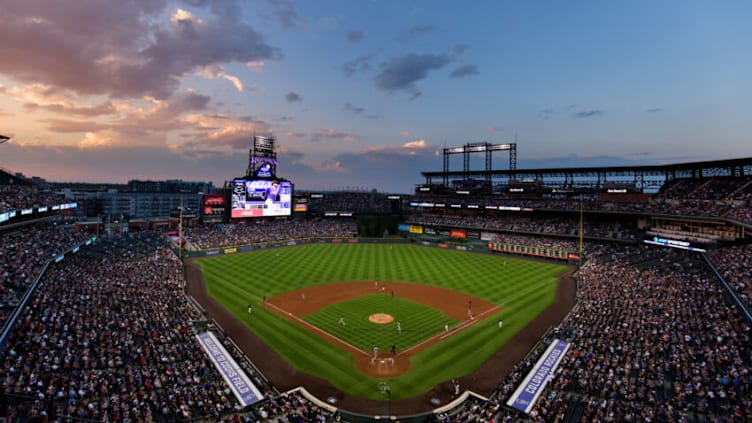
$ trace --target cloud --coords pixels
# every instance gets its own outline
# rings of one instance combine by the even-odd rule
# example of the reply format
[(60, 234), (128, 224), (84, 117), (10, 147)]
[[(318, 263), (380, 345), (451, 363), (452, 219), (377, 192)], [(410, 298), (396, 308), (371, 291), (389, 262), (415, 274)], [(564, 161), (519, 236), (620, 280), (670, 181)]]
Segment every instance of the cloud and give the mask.
[(304, 99), (300, 95), (294, 92), (289, 92), (285, 97), (286, 101), (289, 103), (301, 102)]
[(348, 102), (344, 105), (344, 109), (348, 111), (350, 111), (356, 114), (360, 114), (364, 112), (365, 112), (365, 108), (359, 107), (357, 107)]
[(211, 99), (210, 97), (196, 93), (197, 92), (189, 91), (188, 92), (174, 96), (168, 103), (169, 110), (173, 113), (178, 114), (189, 111), (205, 110)]
[(404, 131), (399, 134), (404, 137), (408, 137), (412, 136), (412, 132), (410, 131)]
[(546, 120), (550, 119), (554, 114), (555, 112), (553, 108), (546, 108), (548, 109), (541, 110), (538, 114), (539, 118)]
[[(24, 41), (0, 43), (0, 73), (21, 82), (32, 83), (42, 81), (54, 88), (69, 90), (79, 95), (102, 95), (114, 98), (139, 98), (145, 96), (168, 98), (177, 90), (183, 77), (208, 66), (234, 62), (241, 63), (282, 59), (281, 51), (267, 43), (261, 34), (241, 20), (239, 8), (213, 2), (203, 18), (181, 9), (167, 10), (168, 2), (140, 0), (125, 2), (29, 2), (21, 0), (8, 0), (3, 3), (3, 23), (0, 27), (0, 39)], [(166, 15), (170, 16), (168, 22), (161, 18)]]
[(347, 169), (343, 168), (341, 162), (337, 160), (325, 160), (318, 166), (317, 170), (325, 172), (329, 172), (340, 173), (346, 172)]
[(315, 133), (310, 141), (315, 142), (319, 142), (325, 139), (332, 140), (336, 140), (350, 142), (361, 140), (359, 136), (353, 134), (343, 133), (330, 128), (328, 128)]
[(486, 132), (492, 133), (499, 132), (504, 132), (504, 130), (505, 129), (494, 126), (490, 126), (486, 128)]
[(652, 108), (645, 110), (649, 113), (657, 113), (662, 112), (665, 110), (662, 108)]
[(299, 139), (305, 137), (306, 134), (303, 132), (297, 132), (291, 131), (293, 132), (286, 132), (285, 134), (287, 138), (295, 139)]
[(573, 114), (573, 117), (578, 118), (587, 118), (599, 116), (605, 114), (605, 111), (595, 109), (593, 110), (580, 111)]
[(21, 171), (30, 176), (38, 176), (55, 181), (115, 182), (123, 183), (125, 179), (179, 179), (197, 181), (212, 181), (219, 186), (226, 180), (243, 173), (247, 165), (247, 151), (242, 151), (227, 153), (208, 150), (187, 151), (179, 149), (171, 149), (165, 146), (124, 146), (105, 148), (94, 148), (97, 142), (106, 142), (106, 133), (98, 133), (91, 136), (89, 141), (92, 145), (60, 146), (53, 146), (42, 144), (6, 144), (2, 146), (4, 154), (15, 163), (23, 163), (13, 171)]
[(181, 145), (189, 149), (214, 148), (245, 149), (249, 147), (254, 133), (265, 134), (274, 132), (265, 122), (250, 117), (238, 118), (222, 115), (191, 114), (182, 120), (196, 130), (190, 140)]
[[(110, 148), (82, 148), (78, 146), (51, 146), (45, 143), (23, 144), (14, 138), (14, 143), (3, 144), (3, 158), (14, 166), (5, 166), (11, 171), (22, 171), (29, 176), (37, 176), (56, 181), (122, 182), (126, 179), (179, 179), (197, 181), (212, 181), (217, 187), (233, 177), (244, 174), (247, 166), (247, 145), (241, 150), (222, 150), (203, 144), (191, 148), (160, 145), (115, 146)], [(431, 148), (414, 148), (415, 154), (408, 154), (411, 150), (400, 146), (393, 150), (374, 150), (356, 153), (338, 154), (329, 158), (313, 159), (298, 150), (286, 149), (279, 157), (278, 174), (295, 182), (296, 189), (320, 190), (356, 186), (396, 193), (413, 193), (416, 184), (422, 182), (420, 171), (440, 168), (441, 160), (435, 157)], [(93, 135), (92, 140), (106, 137), (104, 132)], [(215, 125), (221, 125), (219, 118)]]
[(249, 69), (257, 73), (261, 73), (264, 70), (265, 66), (265, 62), (262, 60), (257, 60), (255, 61), (250, 61), (245, 63), (245, 66)]
[(441, 160), (437, 159), (432, 148), (407, 148), (403, 146), (392, 147), (372, 148), (360, 153), (345, 153), (336, 155), (330, 159), (339, 162), (347, 171), (333, 175), (331, 179), (322, 180), (329, 182), (329, 186), (364, 186), (388, 192), (403, 193), (413, 193), (417, 184), (423, 182), (420, 172), (433, 169), (440, 170)]
[(112, 146), (117, 135), (114, 131), (110, 130), (104, 130), (96, 132), (88, 132), (85, 134), (85, 138), (78, 143), (78, 146), (83, 149), (90, 148), (95, 148), (108, 147)]
[(112, 125), (108, 124), (102, 124), (89, 121), (90, 120), (84, 121), (61, 119), (49, 119), (42, 121), (47, 124), (46, 129), (53, 132), (64, 133), (84, 133), (108, 130), (112, 130)]
[(380, 73), (375, 78), (376, 87), (390, 93), (397, 91), (403, 91), (409, 94), (414, 98), (421, 95), (421, 92), (416, 88), (415, 83), (427, 77), (430, 71), (443, 68), (456, 59), (467, 48), (464, 46), (457, 46), (450, 53), (436, 54), (417, 54), (413, 53), (397, 57), (392, 59), (383, 65)]
[(351, 31), (346, 34), (346, 40), (351, 43), (356, 43), (362, 41), (364, 38), (364, 33), (361, 31)]
[(211, 79), (217, 78), (221, 78), (225, 79), (229, 81), (233, 84), (237, 91), (242, 92), (243, 90), (243, 85), (238, 77), (227, 74), (221, 66), (215, 65), (210, 65), (203, 68), (200, 72), (204, 77)]
[(405, 148), (427, 148), (428, 146), (427, 142), (426, 141), (421, 139), (403, 144), (404, 149)]
[(111, 115), (117, 111), (116, 107), (110, 101), (96, 105), (88, 106), (74, 107), (56, 104), (48, 105), (42, 105), (31, 103), (24, 104), (25, 109), (32, 112), (41, 109), (60, 114), (69, 115), (74, 115), (92, 117), (106, 115)]
[(371, 62), (372, 56), (370, 55), (365, 55), (356, 58), (343, 64), (342, 67), (343, 74), (347, 77), (350, 77), (357, 73), (365, 73), (370, 71), (371, 67), (370, 60)]
[(7, 87), (0, 85), (0, 93), (5, 94), (14, 99), (22, 103), (25, 109), (32, 112), (38, 110), (46, 110), (54, 113), (74, 115), (91, 117), (116, 113), (124, 106), (107, 101), (92, 105), (86, 104), (81, 104), (82, 100), (77, 96), (69, 91), (42, 84), (30, 84), (22, 87)]
[(452, 71), (449, 75), (450, 78), (460, 78), (473, 75), (478, 75), (479, 71), (477, 65), (465, 65), (458, 68)]
[(401, 41), (408, 41), (419, 37), (428, 35), (434, 32), (435, 28), (431, 25), (424, 24), (420, 24), (412, 27), (397, 38)]
[(267, 2), (273, 7), (273, 10), (274, 17), (281, 23), (283, 27), (290, 28), (296, 28), (300, 26), (298, 22), (298, 16), (293, 4), (291, 1), (283, 0), (271, 0)]
[(399, 146), (372, 146), (368, 148), (367, 152), (373, 152), (386, 153), (403, 156), (413, 156), (419, 154), (420, 151), (424, 151), (430, 147), (426, 140), (421, 139), (418, 140), (407, 142)]

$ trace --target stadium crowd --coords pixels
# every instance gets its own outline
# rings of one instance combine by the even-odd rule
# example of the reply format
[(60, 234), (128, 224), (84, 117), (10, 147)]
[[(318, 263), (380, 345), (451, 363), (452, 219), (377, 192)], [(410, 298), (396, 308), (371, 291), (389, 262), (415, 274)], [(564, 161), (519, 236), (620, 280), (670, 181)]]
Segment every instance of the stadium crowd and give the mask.
[[(308, 400), (298, 392), (279, 394), (227, 338), (221, 338), (267, 399), (243, 411), (195, 339), (194, 323), (204, 317), (184, 298), (181, 265), (159, 234), (145, 233), (108, 239), (50, 266), (0, 356), (0, 383), (8, 407), (1, 416), (17, 422), (36, 414), (54, 415), (60, 421), (182, 421), (204, 419), (229, 422), (334, 422), (338, 417)], [(615, 246), (590, 242), (588, 258), (579, 272), (578, 304), (550, 336), (569, 339), (573, 345), (530, 415), (524, 416), (503, 405), (546, 347), (541, 343), (501, 383), (491, 401), (472, 400), (438, 420), (464, 422), (513, 421), (739, 422), (752, 420), (752, 332), (703, 261), (691, 253), (643, 246)], [(0, 326), (47, 261), (88, 239), (88, 235), (69, 232), (52, 223), (35, 223), (0, 234)], [(187, 227), (183, 236), (200, 249), (312, 237), (350, 237), (358, 231), (354, 220), (279, 220), (266, 223)], [(526, 218), (414, 215), (412, 223), (512, 231), (501, 236), (501, 242), (576, 250), (577, 223), (568, 218)], [(672, 203), (671, 213), (686, 213), (681, 206), (704, 207), (709, 197), (726, 207), (730, 189), (741, 210), (749, 210), (749, 187), (714, 182), (669, 186), (651, 207)], [(709, 251), (710, 260), (748, 306), (752, 307), (751, 249), (748, 244)], [(599, 238), (634, 239), (635, 230), (614, 220), (589, 224), (588, 232)], [(3, 197), (0, 206), (24, 207)], [(726, 195), (711, 194), (719, 189)]]
[(349, 219), (341, 220), (330, 219), (326, 220), (320, 219), (310, 220), (284, 220), (262, 221), (255, 223), (224, 225), (203, 225), (190, 228), (184, 228), (183, 237), (196, 248), (201, 249), (254, 244), (274, 241), (322, 237), (354, 237), (357, 233), (357, 224), (355, 220)]
[(469, 403), (453, 413), (457, 421), (488, 421), (489, 412), (493, 421), (572, 422), (744, 422), (752, 418), (752, 331), (700, 257), (695, 254), (662, 248), (597, 246), (579, 272), (579, 299), (574, 309), (548, 338), (565, 338), (573, 344), (528, 417), (503, 405), (533, 366), (545, 347), (542, 342), (502, 383), (492, 401)]
[(267, 399), (249, 410), (241, 410), (233, 395), (195, 339), (195, 324), (204, 318), (183, 295), (182, 266), (159, 235), (146, 233), (107, 240), (74, 254), (48, 268), (0, 356), (0, 381), (6, 410), (0, 416), (12, 421), (23, 421), (32, 415), (47, 415), (59, 421), (186, 421), (200, 419), (220, 420), (226, 416), (243, 415), (246, 422), (250, 415), (256, 421), (297, 421), (301, 415), (308, 421), (328, 421), (332, 414), (308, 403), (298, 394), (280, 395), (255, 369), (229, 339), (222, 337), (223, 342)]
[[(580, 227), (579, 216), (570, 218), (558, 216), (535, 217), (521, 216), (517, 214), (513, 214), (494, 216), (469, 216), (422, 214), (414, 214), (408, 217), (407, 222), (413, 224), (419, 224), (433, 226), (446, 226), (460, 228), (495, 230), (532, 233), (542, 235), (561, 235), (575, 237), (579, 237)], [(617, 220), (607, 221), (588, 220), (586, 230), (582, 235), (591, 238), (596, 238), (626, 240), (635, 240), (637, 233), (636, 227), (630, 226)]]
[(620, 201), (616, 198), (601, 199), (597, 193), (568, 198), (559, 196), (537, 199), (512, 194), (468, 197), (459, 197), (455, 195), (423, 194), (415, 197), (416, 203), (425, 202), (462, 205), (461, 209), (467, 209), (470, 204), (484, 210), (487, 206), (517, 208), (532, 210), (546, 210), (589, 211), (644, 214), (657, 214), (673, 216), (722, 217), (736, 220), (747, 223), (752, 223), (752, 177), (717, 177), (700, 179), (678, 179), (667, 182), (657, 194), (644, 201)]
[(708, 251), (708, 255), (718, 271), (735, 291), (737, 295), (750, 311), (752, 311), (752, 244), (741, 245), (729, 246)]
[(33, 207), (46, 206), (50, 206), (64, 202), (64, 197), (42, 191), (35, 185), (16, 185), (18, 184), (8, 185), (0, 184), (0, 213)]
[(47, 261), (83, 243), (89, 236), (82, 233), (75, 233), (63, 228), (55, 222), (43, 222), (34, 225), (8, 230), (0, 233), (0, 327), (2, 327), (9, 313), (18, 305), (20, 300)]
[[(311, 212), (316, 215), (320, 215), (326, 212), (338, 211), (339, 212), (368, 213), (388, 214), (393, 212), (393, 202), (388, 198), (388, 194), (371, 191), (334, 191), (332, 192), (316, 193), (302, 192), (298, 193), (309, 198), (309, 207)], [(311, 196), (313, 194), (321, 197)]]

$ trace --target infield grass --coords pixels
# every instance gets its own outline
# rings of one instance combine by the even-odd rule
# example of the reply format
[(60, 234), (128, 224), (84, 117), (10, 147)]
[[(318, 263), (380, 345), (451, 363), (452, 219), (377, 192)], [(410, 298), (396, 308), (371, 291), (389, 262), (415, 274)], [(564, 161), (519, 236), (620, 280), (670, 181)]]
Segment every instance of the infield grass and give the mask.
[[(547, 307), (555, 299), (557, 284), (556, 276), (568, 270), (565, 265), (518, 259), (503, 256), (465, 252), (403, 244), (311, 244), (198, 259), (197, 263), (202, 268), (209, 294), (249, 327), (281, 356), (297, 369), (330, 381), (337, 388), (356, 396), (375, 399), (384, 399), (378, 388), (380, 380), (365, 376), (354, 368), (352, 356), (314, 334), (259, 306), (263, 297), (270, 298), (288, 291), (321, 284), (373, 280), (407, 282), (444, 287), (485, 299), (500, 306), (503, 310), (414, 355), (409, 372), (389, 380), (392, 399), (410, 398), (428, 391), (438, 384), (473, 372), (505, 343)], [(342, 310), (323, 318), (325, 325), (335, 325)], [(347, 315), (346, 325), (354, 324), (358, 318)], [(504, 328), (499, 330), (497, 324), (499, 317), (504, 319)], [(253, 313), (247, 314), (248, 303), (255, 304)], [(373, 347), (373, 341), (363, 340), (366, 349)]]
[[(389, 295), (372, 294), (363, 297), (338, 303), (322, 308), (318, 312), (303, 317), (304, 320), (367, 353), (376, 347), (386, 354), (393, 344), (399, 352), (444, 331), (444, 321), (452, 327), (459, 321), (445, 315), (440, 311), (399, 297), (393, 297)], [(377, 313), (387, 313), (396, 319), (388, 324), (379, 324), (369, 321), (368, 316)], [(341, 316), (345, 324), (338, 323)], [(399, 332), (396, 323), (401, 322)]]

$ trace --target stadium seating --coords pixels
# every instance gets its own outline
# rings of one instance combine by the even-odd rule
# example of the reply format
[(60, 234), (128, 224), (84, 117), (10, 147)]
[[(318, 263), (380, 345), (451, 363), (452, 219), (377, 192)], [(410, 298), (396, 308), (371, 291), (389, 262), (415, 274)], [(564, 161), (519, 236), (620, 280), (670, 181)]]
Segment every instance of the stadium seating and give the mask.
[[(435, 417), (437, 421), (631, 421), (740, 422), (752, 419), (752, 331), (699, 254), (611, 241), (635, 241), (640, 232), (617, 217), (588, 223), (587, 259), (578, 273), (578, 303), (565, 320), (555, 327), (500, 384), (490, 401), (472, 399), (450, 412)], [(205, 419), (229, 421), (334, 421), (339, 417), (317, 406), (297, 392), (279, 393), (252, 365), (253, 357), (244, 357), (228, 338), (222, 341), (269, 399), (242, 411), (195, 340), (193, 322), (203, 317), (183, 295), (180, 264), (161, 234), (146, 232), (105, 239), (49, 267), (0, 356), (3, 394), (0, 404), (1, 417), (19, 420), (35, 414), (55, 415), (60, 421), (181, 421)], [(49, 222), (36, 222), (0, 232), (0, 319), (4, 321), (48, 261), (88, 238)], [(586, 203), (589, 210), (722, 216), (752, 223), (750, 180), (729, 181), (710, 178), (703, 181), (677, 181), (664, 189), (650, 204)], [(184, 235), (197, 250), (300, 238), (349, 237), (358, 232), (356, 221), (311, 219), (236, 225), (203, 225), (186, 229)], [(412, 212), (405, 223), (507, 231), (506, 242), (576, 249), (579, 221), (555, 215), (545, 217), (453, 216)], [(574, 344), (530, 415), (523, 415), (504, 405), (552, 338), (565, 338)], [(719, 247), (707, 255), (744, 304), (752, 308), (749, 264), (752, 252), (748, 246)], [(332, 197), (331, 209), (384, 211), (381, 197), (369, 194), (349, 202), (345, 194)], [(36, 191), (5, 187), (0, 208), (21, 208)], [(551, 210), (578, 210), (579, 201), (525, 201), (525, 205)], [(330, 204), (323, 202), (316, 207), (328, 209)]]

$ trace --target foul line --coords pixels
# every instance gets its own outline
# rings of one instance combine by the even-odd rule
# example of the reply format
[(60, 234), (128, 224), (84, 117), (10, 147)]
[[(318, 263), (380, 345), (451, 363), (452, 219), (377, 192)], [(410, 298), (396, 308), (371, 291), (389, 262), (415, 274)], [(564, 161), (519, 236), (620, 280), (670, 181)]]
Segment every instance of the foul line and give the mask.
[[(399, 352), (395, 356), (401, 356), (419, 348), (425, 344), (432, 342), (437, 339), (442, 340), (468, 327), (473, 325), (482, 320), (482, 316), (501, 310), (501, 306), (496, 306), (486, 310), (471, 319), (462, 322), (448, 331), (443, 332), (414, 345), (407, 349)], [(326, 337), (333, 338), (338, 342), (368, 357), (373, 356), (369, 352), (362, 350), (347, 342), (307, 322), (298, 316), (293, 314), (270, 302), (265, 302), (264, 305), (278, 310), (280, 314), (294, 320), (313, 331), (322, 334)]]
[(493, 313), (494, 313), (502, 308), (498, 305), (485, 311), (476, 316), (473, 316), (473, 319), (466, 320), (448, 331), (445, 331), (440, 334), (427, 339), (397, 354), (398, 355), (406, 354), (420, 347), (425, 344), (432, 342), (436, 339), (442, 340), (482, 320), (482, 316)]
[(341, 339), (307, 322), (301, 318), (279, 307), (274, 304), (266, 301), (263, 305), (272, 307), (278, 310), (282, 316), (286, 316), (296, 321), (302, 325), (305, 326), (311, 330), (322, 334), (326, 337), (332, 338), (336, 340), (340, 343), (347, 346), (352, 349), (368, 357), (372, 355), (365, 351), (364, 351)]

